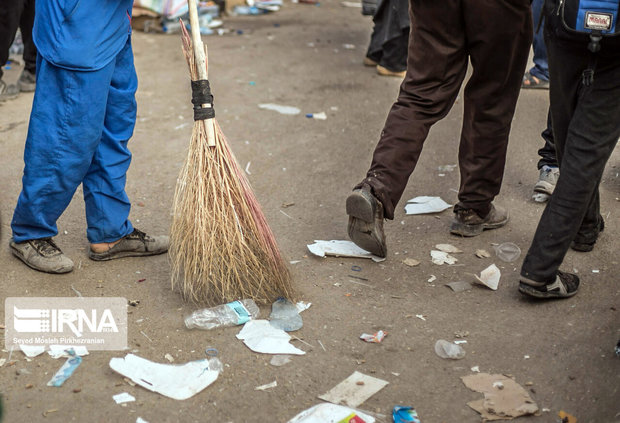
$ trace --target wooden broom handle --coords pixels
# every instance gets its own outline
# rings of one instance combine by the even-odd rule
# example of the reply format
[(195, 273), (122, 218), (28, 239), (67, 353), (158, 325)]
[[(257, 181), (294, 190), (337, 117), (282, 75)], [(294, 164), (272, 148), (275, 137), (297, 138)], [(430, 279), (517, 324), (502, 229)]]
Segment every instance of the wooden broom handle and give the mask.
[(196, 0), (188, 0), (188, 4), (192, 41), (194, 53), (198, 76), (199, 80), (208, 80), (208, 73), (206, 63), (206, 58), (205, 49), (201, 37)]
[[(206, 59), (206, 50), (202, 41), (201, 38), (196, 0), (188, 0), (188, 4), (192, 41), (197, 72), (198, 76), (198, 80), (208, 80), (208, 73)], [(205, 120), (205, 126), (207, 138), (207, 145), (212, 147), (216, 146), (216, 140), (214, 120), (213, 118)], [(207, 106), (209, 107), (213, 107), (213, 103)]]

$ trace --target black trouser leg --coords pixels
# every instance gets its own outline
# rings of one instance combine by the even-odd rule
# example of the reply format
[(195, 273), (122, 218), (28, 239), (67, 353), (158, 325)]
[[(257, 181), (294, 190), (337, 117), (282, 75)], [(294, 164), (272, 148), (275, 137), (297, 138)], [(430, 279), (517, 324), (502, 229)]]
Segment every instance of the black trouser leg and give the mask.
[(590, 63), (590, 56), (585, 43), (573, 45), (559, 42), (548, 26), (545, 34), (547, 43), (550, 68), (550, 96), (554, 135), (557, 155), (560, 166), (560, 177), (550, 200), (540, 219), (534, 238), (521, 269), (521, 275), (539, 282), (552, 282), (572, 242), (578, 234), (596, 225), (599, 217), (599, 206), (598, 187), (606, 164), (620, 136), (620, 54), (617, 50), (598, 54), (592, 85), (586, 87), (582, 83), (582, 73)]
[(7, 63), (9, 56), (9, 50), (14, 40), (16, 32), (20, 22), (20, 18), (24, 5), (24, 0), (3, 0), (2, 5), (0, 8), (0, 78), (2, 78), (3, 72), (1, 68), (3, 66)]
[(543, 166), (558, 167), (558, 161), (556, 155), (553, 132), (552, 125), (551, 111), (549, 107), (547, 119), (547, 126), (541, 135), (545, 143), (543, 147), (538, 150), (538, 155), (541, 157), (537, 166), (540, 170)]
[(31, 73), (35, 73), (37, 56), (37, 50), (33, 41), (32, 32), (34, 22), (35, 10), (35, 0), (25, 0), (20, 21), (20, 27), (24, 48), (23, 57), (25, 64), (25, 69)]

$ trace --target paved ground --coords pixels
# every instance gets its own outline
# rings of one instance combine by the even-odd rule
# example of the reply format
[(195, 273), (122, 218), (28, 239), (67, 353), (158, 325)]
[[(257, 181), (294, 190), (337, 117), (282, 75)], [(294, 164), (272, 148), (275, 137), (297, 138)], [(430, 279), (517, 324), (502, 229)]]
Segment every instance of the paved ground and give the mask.
[[(492, 251), (492, 243), (513, 242), (526, 252), (543, 207), (530, 201), (547, 104), (546, 92), (523, 91), (515, 117), (503, 190), (497, 201), (510, 209), (512, 219), (508, 227), (467, 240), (449, 236), (450, 210), (435, 216), (405, 216), (402, 204), (386, 227), (390, 253), (381, 265), (362, 259), (317, 258), (308, 255), (306, 245), (316, 239), (347, 239), (344, 200), (352, 186), (363, 177), (388, 110), (397, 93), (399, 81), (380, 77), (361, 64), (371, 27), (370, 19), (334, 1), (319, 6), (287, 3), (283, 10), (270, 16), (227, 18), (226, 25), (243, 33), (207, 38), (211, 60), (210, 77), (216, 98), (217, 116), (243, 168), (251, 161), (249, 177), (286, 257), (301, 262), (290, 266), (300, 298), (313, 304), (303, 315), (305, 325), (296, 335), (306, 342), (293, 342), (308, 353), (281, 367), (269, 366), (270, 357), (253, 353), (235, 338), (238, 328), (192, 333), (182, 328), (182, 314), (192, 309), (171, 288), (167, 256), (100, 263), (88, 261), (81, 191), (60, 220), (57, 242), (78, 266), (73, 273), (62, 276), (45, 275), (26, 268), (3, 247), (0, 251), (0, 291), (3, 296), (75, 296), (72, 286), (86, 296), (122, 296), (141, 303), (129, 313), (129, 346), (141, 356), (162, 363), (167, 352), (179, 363), (202, 358), (205, 347), (215, 346), (227, 368), (215, 384), (190, 400), (176, 401), (127, 384), (107, 366), (110, 358), (124, 353), (92, 352), (61, 389), (44, 386), (61, 363), (45, 356), (26, 362), (21, 352), (12, 352), (13, 365), (0, 367), (0, 392), (4, 397), (7, 422), (34, 421), (134, 422), (139, 415), (150, 422), (283, 422), (319, 401), (317, 397), (357, 370), (389, 381), (389, 385), (360, 407), (384, 415), (397, 403), (416, 406), (423, 422), (478, 422), (481, 418), (465, 404), (481, 396), (467, 389), (459, 379), (477, 365), (483, 372), (511, 374), (521, 385), (527, 384), (539, 406), (552, 410), (537, 417), (520, 418), (522, 422), (556, 422), (560, 409), (576, 415), (580, 422), (615, 422), (620, 411), (620, 361), (612, 352), (620, 333), (617, 241), (620, 156), (616, 150), (607, 167), (601, 189), (605, 231), (592, 254), (569, 253), (563, 267), (581, 274), (583, 288), (572, 300), (540, 304), (522, 299), (516, 289), (520, 260), (507, 264), (495, 257), (480, 260), (472, 253), (480, 248)], [(161, 234), (169, 230), (172, 195), (191, 131), (191, 109), (188, 77), (178, 37), (136, 33), (133, 40), (140, 85), (138, 93), (139, 117), (131, 145), (134, 157), (126, 188), (134, 203), (131, 218), (140, 229)], [(454, 203), (459, 179), (457, 171), (439, 175), (438, 166), (456, 163), (462, 106), (459, 100), (450, 114), (433, 129), (403, 198), (434, 194)], [(10, 233), (8, 224), (20, 187), (23, 147), (32, 95), (0, 105), (0, 213), (2, 217), (2, 244), (6, 247)], [(466, 279), (495, 262), (503, 272), (498, 292), (480, 288), (456, 294), (442, 285)], [(451, 362), (437, 357), (432, 348), (437, 339), (453, 340), (456, 331), (468, 331), (465, 359)], [(464, 250), (455, 266), (432, 265), (428, 251), (437, 243), (450, 243)], [(269, 102), (297, 106), (305, 113), (326, 111), (326, 122), (261, 110), (256, 105)], [(358, 335), (381, 329), (390, 332), (382, 344), (365, 344)], [(111, 397), (126, 390), (138, 399), (126, 407), (115, 404)], [(353, 265), (360, 266), (365, 286), (348, 277)], [(264, 393), (253, 388), (277, 380), (279, 386)], [(422, 264), (412, 268), (401, 263), (406, 258), (417, 258)], [(282, 210), (282, 203), (296, 203)]]

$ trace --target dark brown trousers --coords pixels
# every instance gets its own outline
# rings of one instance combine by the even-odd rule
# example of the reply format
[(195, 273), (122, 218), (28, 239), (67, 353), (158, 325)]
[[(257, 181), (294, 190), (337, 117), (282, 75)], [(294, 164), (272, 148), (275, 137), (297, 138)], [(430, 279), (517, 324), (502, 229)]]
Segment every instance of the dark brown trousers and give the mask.
[(468, 61), (472, 64), (473, 71), (464, 91), (464, 113), (459, 152), (459, 163), (461, 178), (458, 203), (454, 209), (473, 209), (483, 216), (488, 213), (492, 200), (499, 193), (503, 176), (509, 132), (527, 60), (533, 32), (529, 0), (410, 0), (411, 31), (409, 40), (407, 73), (401, 86), (398, 98), (391, 109), (374, 154), (370, 170), (363, 182), (370, 185), (375, 195), (383, 204), (386, 218), (393, 219), (395, 208), (417, 163), (425, 140), (432, 125), (446, 116), (453, 105), (467, 71)]

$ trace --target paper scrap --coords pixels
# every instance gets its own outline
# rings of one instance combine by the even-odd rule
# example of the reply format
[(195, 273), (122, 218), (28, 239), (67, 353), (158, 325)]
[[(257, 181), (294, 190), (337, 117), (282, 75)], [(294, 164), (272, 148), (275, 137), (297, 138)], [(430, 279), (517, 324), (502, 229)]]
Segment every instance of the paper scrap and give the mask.
[(313, 303), (308, 303), (301, 301), (300, 301), (296, 303), (296, 306), (299, 313), (300, 313), (308, 309), (312, 304)]
[(421, 262), (417, 260), (412, 258), (407, 258), (402, 262), (406, 265), (412, 267), (418, 266), (420, 263)]
[(388, 382), (356, 371), (353, 374), (326, 393), (318, 397), (321, 399), (336, 404), (342, 404), (351, 407), (357, 407), (388, 384)]
[(285, 354), (302, 355), (307, 354), (302, 350), (298, 349), (289, 343), (291, 336), (287, 334), (284, 330), (277, 329), (271, 325), (269, 321), (265, 320), (251, 320), (245, 324), (241, 330), (236, 336), (238, 339), (243, 340), (244, 344), (253, 351), (260, 353), (273, 354)]
[(455, 281), (457, 282), (451, 282), (444, 285), (448, 287), (453, 290), (451, 291), (457, 292), (461, 292), (469, 290), (473, 288), (473, 287), (469, 282), (463, 281)]
[(137, 418), (135, 423), (150, 423), (144, 419), (140, 417)]
[(487, 258), (491, 257), (490, 253), (487, 251), (483, 249), (477, 249), (475, 253), (475, 255), (479, 258)]
[(388, 333), (381, 330), (372, 335), (364, 333), (359, 338), (369, 343), (381, 343), (384, 338), (387, 334)]
[(433, 263), (439, 265), (447, 264), (451, 265), (456, 263), (458, 260), (454, 257), (445, 252), (437, 250), (431, 250), (430, 254)]
[(126, 392), (122, 392), (124, 393), (117, 394), (112, 397), (116, 403), (116, 404), (120, 404), (135, 401), (135, 397), (134, 397), (130, 394)]
[(19, 347), (21, 350), (27, 357), (32, 358), (37, 356), (41, 354), (45, 351), (45, 346), (26, 345), (20, 344), (19, 343)]
[[(526, 390), (513, 380), (501, 374), (497, 374), (477, 373), (472, 375), (461, 377), (464, 384), (470, 389), (484, 394), (484, 399), (479, 400), (468, 403), (471, 408), (480, 413), (483, 419), (492, 420), (510, 418), (537, 413), (539, 408)], [(498, 383), (502, 383), (503, 389), (499, 389), (493, 385), (499, 386)]]
[(425, 214), (441, 212), (452, 206), (447, 203), (439, 197), (423, 196), (418, 196), (408, 201), (405, 207), (405, 211), (407, 215)]
[(277, 381), (273, 381), (273, 382), (263, 385), (254, 388), (257, 390), (263, 391), (272, 388), (277, 387)]
[(462, 253), (463, 251), (456, 247), (450, 244), (438, 244), (434, 246), (437, 250), (448, 253)]
[(495, 264), (488, 267), (481, 272), (480, 276), (475, 276), (476, 281), (485, 286), (493, 290), (497, 290), (501, 275), (500, 271)]
[(86, 346), (78, 346), (56, 345), (50, 345), (48, 353), (52, 358), (56, 359), (64, 357), (70, 357), (74, 352), (74, 355), (81, 356), (89, 355), (89, 353)]
[(338, 422), (365, 423), (375, 423), (375, 418), (358, 410), (334, 404), (325, 403), (316, 405), (300, 413), (287, 422), (290, 423), (334, 423)]
[(272, 360), (271, 358), (270, 364), (277, 367), (282, 366), (290, 362), (291, 362), (291, 360), (290, 355), (273, 355)]
[(137, 384), (149, 390), (177, 400), (183, 400), (193, 396), (207, 387), (217, 379), (220, 371), (210, 370), (209, 361), (205, 359), (189, 362), (182, 365), (176, 365), (156, 363), (132, 354), (128, 354), (123, 358), (112, 358), (109, 363), (110, 367), (118, 373), (130, 379)]
[(6, 359), (5, 358), (1, 358), (0, 361), (0, 367), (1, 367), (6, 363)]
[(300, 113), (300, 109), (296, 107), (280, 105), (271, 103), (266, 103), (264, 104), (258, 104), (259, 108), (269, 110), (275, 111), (282, 114), (289, 115), (296, 115)]
[(479, 366), (473, 366), (475, 367), (471, 367), (471, 371), (474, 372), (475, 372), (479, 373), (480, 371)]
[(434, 275), (430, 275), (430, 278), (426, 281), (429, 283), (435, 282), (434, 281), (438, 278)]
[(173, 361), (174, 363), (174, 358), (171, 354), (167, 353), (164, 356), (164, 358), (168, 361), (172, 363)]
[(385, 260), (385, 258), (378, 257), (367, 251), (362, 249), (352, 242), (344, 240), (332, 240), (328, 241), (320, 240), (315, 240), (313, 244), (306, 245), (307, 247), (312, 254), (321, 257), (329, 256), (363, 258), (369, 258), (376, 262), (381, 262)]

